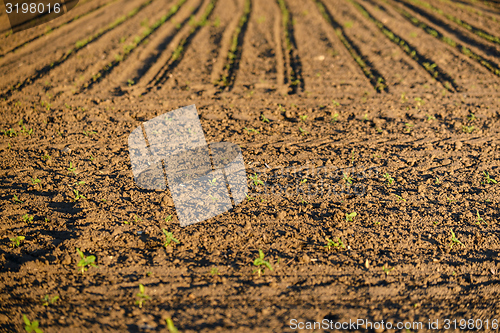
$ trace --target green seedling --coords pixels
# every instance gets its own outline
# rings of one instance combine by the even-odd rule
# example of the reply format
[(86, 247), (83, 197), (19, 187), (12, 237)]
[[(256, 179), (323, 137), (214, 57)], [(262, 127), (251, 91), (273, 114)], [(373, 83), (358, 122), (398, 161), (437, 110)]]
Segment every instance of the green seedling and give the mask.
[(23, 203), (23, 201), (22, 201), (17, 197), (18, 196), (14, 194), (13, 199), (15, 203)]
[(303, 178), (300, 182), (300, 184), (305, 184), (307, 181), (306, 177), (304, 180)]
[(50, 155), (46, 154), (42, 156), (42, 158), (45, 162), (46, 161), (51, 159)]
[(386, 275), (390, 275), (389, 274), (393, 269), (394, 271), (394, 267), (390, 269), (385, 267), (385, 264), (382, 268), (383, 271)]
[(167, 216), (165, 219), (164, 219), (166, 223), (169, 223), (172, 219), (172, 215)]
[(432, 115), (427, 115), (429, 114), (426, 115), (427, 121), (435, 120), (436, 118)]
[(354, 217), (358, 216), (357, 215), (357, 213), (356, 212), (352, 212), (350, 213), (346, 213), (346, 221), (349, 222), (353, 222)]
[(255, 176), (249, 175), (249, 177), (253, 182), (255, 186), (262, 185), (264, 185), (264, 182), (258, 178), (258, 176), (255, 172), (254, 175)]
[(30, 214), (26, 214), (22, 216), (23, 221), (28, 224), (29, 224), (33, 222), (33, 218), (35, 217), (28, 215)]
[(151, 299), (150, 298), (149, 296), (145, 294), (145, 287), (141, 284), (139, 284), (139, 288), (140, 292), (135, 295), (140, 298), (134, 303), (137, 305), (139, 305), (139, 308), (142, 308), (142, 304), (146, 301)]
[(284, 107), (280, 104), (278, 104), (278, 108), (280, 112), (285, 112), (286, 111)]
[(97, 134), (97, 132), (93, 131), (83, 131), (83, 133), (85, 136), (89, 136), (95, 134)]
[(127, 84), (129, 87), (135, 84), (134, 80), (130, 79), (128, 79), (127, 82)]
[(210, 274), (213, 276), (218, 275), (220, 274), (217, 267), (213, 267), (210, 271)]
[(42, 299), (42, 305), (45, 306), (53, 305), (59, 298), (57, 295), (51, 298), (50, 299), (49, 295), (45, 295)]
[(216, 180), (218, 179), (215, 178), (211, 180), (210, 179), (208, 180), (210, 185), (211, 186), (215, 186), (216, 184)]
[(474, 126), (468, 126), (462, 125), (462, 130), (464, 133), (468, 133), (469, 134), (473, 132), (475, 128)]
[(456, 201), (451, 198), (447, 197), (446, 198), (450, 204), (454, 202)]
[(310, 133), (300, 127), (299, 128), (299, 129), (302, 135), (306, 135)]
[(175, 326), (171, 318), (166, 318), (167, 329), (169, 330), (169, 333), (179, 333), (178, 329)]
[(23, 124), (22, 127), (21, 133), (28, 135), (31, 135), (33, 133), (33, 129), (28, 129), (30, 130), (26, 129), (26, 128)]
[(340, 247), (345, 248), (345, 246), (341, 239), (339, 238), (338, 237), (338, 242), (334, 242), (333, 240), (326, 238), (327, 244), (327, 245), (323, 246), (328, 250), (329, 250), (333, 247), (337, 248)]
[(82, 251), (81, 252), (79, 248), (76, 248), (76, 249), (81, 259), (76, 266), (81, 267), (80, 270), (82, 274), (89, 269), (87, 266), (97, 267), (95, 268), (99, 267), (94, 263), (96, 259), (96, 257), (92, 255), (88, 256), (85, 256)]
[(400, 196), (396, 194), (395, 195), (397, 198), (398, 203), (399, 201), (403, 201), (406, 202), (406, 200)]
[(220, 200), (216, 197), (209, 194), (210, 199), (214, 202), (218, 202), (216, 201)]
[(467, 119), (471, 122), (478, 119), (476, 117), (474, 114), (474, 113), (470, 113), (467, 117)]
[(334, 123), (338, 121), (339, 114), (337, 113), (334, 114), (330, 117), (332, 118), (331, 122)]
[(11, 128), (8, 130), (2, 130), (3, 134), (6, 136), (12, 137), (13, 136), (17, 136), (17, 132)]
[(451, 239), (450, 248), (451, 248), (456, 244), (461, 245), (465, 247), (465, 245), (459, 241), (456, 237), (455, 233), (453, 232), (452, 228), (450, 228), (451, 234)]
[(488, 172), (483, 171), (483, 173), (485, 177), (485, 182), (484, 180), (483, 184), (487, 183), (489, 184), (491, 183), (496, 184), (498, 183), (495, 179), (491, 178)]
[(480, 215), (479, 211), (476, 209), (477, 216), (477, 220), (476, 224), (479, 225), (481, 224), (481, 222), (485, 223), (487, 226), (488, 224)]
[(85, 181), (78, 181), (80, 182), (76, 182), (75, 181), (74, 186), (84, 185), (85, 183)]
[(13, 238), (10, 238), (11, 243), (10, 246), (14, 248), (15, 247), (19, 247), (22, 241), (25, 240), (25, 236), (17, 236)]
[(271, 121), (262, 114), (261, 117), (262, 121), (266, 123), (268, 123)]
[(439, 185), (440, 183), (440, 181), (438, 177), (436, 175), (435, 185)]
[(46, 217), (44, 219), (45, 224), (46, 223), (50, 222), (50, 219)]
[(436, 227), (439, 223), (438, 221), (434, 221), (433, 223)]
[(91, 162), (95, 159), (92, 155), (91, 156), (90, 154), (89, 159)]
[(39, 327), (39, 322), (35, 320), (34, 319), (31, 323), (30, 321), (27, 317), (27, 316), (23, 314), (23, 319), (25, 326), (25, 330), (26, 332), (43, 333), (43, 332)]
[(81, 199), (85, 200), (86, 198), (85, 196), (79, 193), (79, 191), (75, 189), (74, 191), (73, 189), (74, 195), (75, 193), (74, 201), (77, 201)]
[(164, 229), (162, 227), (162, 230), (166, 238), (166, 240), (164, 244), (162, 245), (166, 248), (171, 245), (172, 242), (174, 242), (178, 244), (180, 243), (178, 239), (177, 241), (176, 237), (175, 239), (172, 232), (168, 232)]
[(123, 221), (123, 224), (128, 225), (132, 223), (128, 221)]
[(300, 196), (301, 204), (305, 205), (309, 203), (301, 197), (303, 196)]
[(412, 128), (413, 128), (414, 125), (409, 123), (405, 123), (406, 128), (405, 128), (404, 132), (406, 133), (410, 133)]
[(353, 178), (348, 176), (347, 174), (343, 172), (343, 177), (344, 181), (348, 183), (349, 184), (353, 184)]
[(387, 180), (388, 184), (388, 185), (392, 185), (394, 183), (394, 179), (387, 173), (386, 173), (382, 176)]
[(32, 185), (36, 185), (41, 183), (41, 180), (37, 178), (31, 178)]
[(68, 172), (74, 174), (76, 174), (76, 169), (77, 168), (73, 167), (73, 165), (71, 161), (70, 164), (69, 168), (67, 168)]
[(308, 116), (306, 115), (303, 115), (299, 116), (299, 117), (302, 122), (305, 122), (306, 121)]
[(265, 255), (264, 255), (263, 251), (259, 249), (259, 257), (254, 260), (253, 265), (257, 266), (259, 268), (258, 269), (253, 271), (254, 274), (257, 273), (259, 277), (264, 273), (265, 268), (267, 268), (272, 271), (273, 271), (273, 269), (269, 261), (264, 260)]
[(247, 132), (248, 134), (252, 133), (259, 134), (260, 132), (255, 129), (251, 128), (245, 128), (247, 127), (243, 128), (248, 131)]
[(372, 224), (376, 225), (380, 225), (382, 223), (378, 221), (377, 221)]
[(247, 194), (244, 195), (246, 195), (246, 199), (249, 201), (255, 200), (256, 199), (252, 197)]

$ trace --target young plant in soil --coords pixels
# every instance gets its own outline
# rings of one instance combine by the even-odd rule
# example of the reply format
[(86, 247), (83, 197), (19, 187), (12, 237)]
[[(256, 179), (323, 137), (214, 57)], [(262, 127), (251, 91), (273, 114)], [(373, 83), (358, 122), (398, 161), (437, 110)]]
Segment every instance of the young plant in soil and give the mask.
[(343, 172), (343, 178), (346, 183), (351, 184), (353, 183), (353, 178), (348, 176), (347, 174)]
[(175, 326), (171, 318), (166, 318), (167, 329), (168, 329), (170, 333), (179, 333), (178, 329)]
[(220, 274), (217, 267), (213, 267), (210, 271), (210, 274), (213, 276), (218, 275)]
[(262, 114), (261, 117), (262, 121), (266, 123), (268, 123), (271, 121)]
[(345, 248), (345, 246), (339, 236), (338, 241), (339, 242), (334, 242), (333, 240), (326, 238), (327, 244), (327, 245), (323, 246), (328, 250), (329, 250), (333, 247), (338, 248), (340, 247)]
[(308, 132), (300, 127), (299, 126), (299, 131), (300, 129), (301, 134), (305, 136), (306, 135), (310, 133)]
[(246, 128), (246, 127), (243, 129), (247, 130), (248, 134), (252, 133), (259, 134), (260, 132), (255, 129), (251, 128)]
[(358, 216), (357, 215), (357, 213), (355, 212), (351, 212), (353, 213), (346, 213), (346, 221), (349, 222), (353, 222), (354, 217)]
[(13, 199), (15, 203), (23, 203), (23, 201), (22, 201), (17, 197), (18, 196), (14, 194)]
[(68, 168), (67, 169), (69, 173), (76, 174), (76, 169), (77, 168), (73, 167), (72, 162), (70, 162), (70, 167)]
[(450, 248), (451, 248), (456, 244), (461, 245), (465, 247), (465, 245), (459, 241), (456, 237), (455, 233), (453, 232), (452, 228), (450, 228), (451, 234), (451, 239)]
[(31, 323), (30, 321), (27, 317), (27, 316), (23, 314), (23, 319), (25, 326), (25, 330), (26, 332), (43, 333), (43, 332), (39, 327), (39, 322), (35, 320), (34, 319)]
[(333, 114), (331, 117), (331, 119), (332, 117), (331, 122), (334, 123), (338, 121), (338, 118), (339, 114), (337, 113)]
[(382, 176), (387, 180), (388, 184), (388, 185), (392, 185), (394, 182), (394, 180), (387, 172)]
[(476, 224), (479, 225), (481, 224), (481, 222), (485, 223), (487, 225), (489, 224), (485, 221), (484, 220), (480, 215), (478, 210), (476, 209), (477, 216), (477, 220)]
[(26, 214), (22, 216), (23, 221), (28, 224), (29, 224), (33, 222), (33, 218), (35, 217), (28, 215), (30, 214)]
[(92, 255), (86, 257), (83, 253), (78, 247), (77, 249), (76, 249), (81, 258), (77, 265), (77, 266), (82, 268), (80, 269), (82, 274), (89, 269), (88, 268), (87, 266), (98, 267), (95, 263), (96, 257)]
[(75, 202), (81, 199), (85, 200), (87, 198), (84, 195), (80, 194), (78, 190), (73, 190), (73, 191), (75, 195), (74, 200)]
[(394, 271), (394, 267), (389, 269), (388, 266), (386, 269), (385, 264), (382, 268), (383, 272), (387, 275), (389, 275), (389, 274), (393, 269)]
[(254, 175), (255, 176), (249, 175), (249, 177), (253, 182), (255, 186), (262, 185), (264, 185), (264, 182), (258, 178), (258, 176), (255, 172)]
[(36, 186), (37, 184), (41, 184), (41, 180), (37, 178), (31, 178), (31, 181), (32, 185)]
[(59, 298), (59, 296), (57, 295), (51, 298), (50, 299), (49, 295), (45, 295), (42, 299), (42, 305), (45, 306), (53, 305)]
[(14, 248), (15, 247), (19, 247), (21, 243), (25, 238), (24, 236), (17, 236), (13, 238), (10, 238), (11, 243), (10, 246)]
[(265, 268), (267, 268), (272, 271), (273, 271), (273, 269), (269, 261), (264, 260), (265, 256), (262, 250), (259, 249), (259, 257), (254, 260), (253, 265), (257, 266), (259, 268), (253, 271), (254, 275), (256, 272), (260, 278), (261, 274), (264, 274)]
[(172, 215), (167, 216), (165, 219), (164, 219), (166, 223), (170, 222), (172, 219)]
[(171, 245), (172, 242), (174, 242), (178, 244), (180, 243), (178, 239), (177, 241), (176, 237), (175, 239), (172, 232), (166, 232), (168, 231), (162, 228), (162, 230), (166, 238), (166, 240), (164, 244), (162, 245), (166, 248)]
[(491, 178), (488, 172), (484, 171), (483, 170), (484, 177), (485, 175), (485, 181), (481, 183), (483, 184), (487, 184), (485, 183), (489, 184), (491, 183), (496, 184), (498, 183), (495, 179)]
[(139, 284), (139, 288), (140, 292), (135, 295), (140, 298), (134, 303), (137, 305), (139, 305), (139, 308), (142, 308), (142, 305), (145, 301), (150, 300), (150, 296), (146, 295), (145, 292), (145, 287), (141, 284)]
[(400, 196), (396, 194), (395, 195), (397, 198), (398, 203), (400, 201), (406, 202), (406, 200)]

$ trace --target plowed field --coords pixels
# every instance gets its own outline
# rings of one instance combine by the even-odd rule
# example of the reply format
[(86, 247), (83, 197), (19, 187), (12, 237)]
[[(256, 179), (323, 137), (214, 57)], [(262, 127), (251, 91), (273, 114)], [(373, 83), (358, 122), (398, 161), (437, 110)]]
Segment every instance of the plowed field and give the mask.
[[(341, 323), (364, 320), (366, 324), (347, 328), (352, 332), (433, 332), (428, 323), (438, 321), (438, 331), (455, 328), (473, 332), (481, 323), (486, 332), (500, 325), (500, 22), (500, 4), (489, 0), (82, 0), (72, 11), (50, 22), (13, 34), (9, 32), (5, 10), (0, 17), (0, 210), (0, 332), (20, 332), (24, 330), (23, 314), (45, 332), (174, 332), (173, 324), (181, 332), (332, 332)], [(207, 142), (233, 142), (242, 148), (250, 189), (246, 201), (220, 216), (181, 228), (170, 192), (143, 190), (135, 184), (131, 169), (127, 139), (132, 130), (156, 116), (193, 103), (197, 106)], [(261, 249), (269, 264), (260, 275), (254, 263)], [(82, 267), (78, 248), (84, 257), (95, 256), (95, 266)], [(163, 229), (177, 239), (167, 246)], [(394, 326), (366, 326), (383, 320)], [(307, 321), (324, 323), (308, 330)]]

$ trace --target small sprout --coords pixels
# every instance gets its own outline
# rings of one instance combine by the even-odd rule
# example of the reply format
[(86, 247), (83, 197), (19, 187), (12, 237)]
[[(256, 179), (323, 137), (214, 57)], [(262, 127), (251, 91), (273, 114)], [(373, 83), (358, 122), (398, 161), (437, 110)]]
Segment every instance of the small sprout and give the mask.
[(129, 87), (135, 84), (134, 80), (130, 79), (128, 79), (127, 82), (127, 84)]
[(481, 222), (485, 223), (487, 225), (489, 224), (485, 221), (484, 220), (480, 215), (479, 211), (476, 209), (477, 216), (477, 220), (476, 224), (479, 225), (481, 224)]
[(172, 215), (167, 216), (165, 219), (164, 219), (166, 223), (170, 222), (172, 219)]
[(25, 236), (17, 236), (13, 238), (10, 238), (11, 243), (10, 246), (14, 248), (15, 247), (19, 247), (21, 243), (21, 241), (25, 240)]
[(75, 195), (74, 201), (76, 202), (77, 201), (81, 199), (85, 200), (87, 198), (84, 195), (80, 194), (78, 190), (74, 189), (76, 190), (73, 190), (73, 191)]
[(471, 112), (467, 117), (467, 119), (471, 122), (478, 119), (476, 117), (474, 114), (474, 113)]
[(334, 100), (332, 100), (332, 103), (334, 107), (340, 106), (340, 103)]
[(92, 255), (86, 257), (83, 253), (79, 248), (76, 248), (77, 251), (81, 258), (77, 265), (77, 266), (82, 268), (80, 269), (82, 274), (86, 271), (89, 269), (85, 266), (99, 267), (95, 264), (96, 257)]
[(258, 178), (258, 176), (255, 172), (254, 175), (255, 176), (249, 175), (249, 177), (253, 182), (255, 186), (262, 185), (264, 185), (264, 182)]
[(327, 245), (323, 246), (328, 250), (329, 250), (333, 247), (337, 248), (340, 247), (345, 248), (345, 246), (341, 239), (339, 238), (338, 237), (338, 242), (334, 242), (334, 241), (327, 238), (326, 237)]
[(26, 214), (22, 216), (23, 221), (28, 224), (29, 224), (33, 222), (33, 218), (35, 217), (28, 215), (30, 214)]
[(210, 274), (213, 276), (218, 275), (220, 274), (217, 267), (213, 267), (212, 269), (211, 267)]
[(132, 222), (127, 221), (123, 221), (123, 224), (128, 225)]
[(440, 181), (438, 177), (436, 175), (435, 185), (439, 185), (440, 183)]
[(394, 268), (394, 267), (390, 269), (387, 267), (386, 269), (385, 264), (382, 268), (383, 271), (386, 275), (390, 275), (389, 274)]
[(438, 221), (434, 221), (433, 224), (437, 226), (439, 222)]
[(12, 137), (13, 136), (17, 136), (17, 132), (11, 128), (8, 130), (2, 130), (3, 134), (6, 136)]
[(332, 118), (331, 122), (334, 123), (338, 121), (339, 114), (337, 113), (334, 114), (330, 117)]
[(305, 205), (309, 203), (301, 197), (303, 196), (300, 196), (301, 204)]
[(382, 176), (387, 180), (388, 184), (388, 185), (392, 185), (394, 182), (394, 180), (387, 172)]
[(464, 246), (466, 246), (457, 239), (455, 234), (451, 228), (450, 227), (451, 235), (451, 241), (450, 248), (454, 247), (453, 246), (453, 245), (458, 244)]
[(398, 203), (399, 201), (403, 201), (406, 202), (406, 200), (400, 196), (396, 194), (395, 195), (397, 198)]
[(451, 198), (447, 197), (446, 198), (450, 204), (454, 202), (456, 201)]
[(302, 122), (305, 122), (306, 121), (308, 116), (306, 115), (302, 115), (298, 117), (300, 118)]
[(252, 197), (247, 194), (245, 194), (248, 201), (251, 201), (256, 199)]
[(95, 134), (97, 134), (97, 132), (93, 131), (83, 131), (83, 133), (85, 136), (89, 136)]
[(410, 133), (412, 128), (413, 128), (414, 125), (410, 123), (405, 123), (406, 128), (405, 128), (404, 132), (406, 133)]
[(166, 318), (167, 329), (169, 330), (169, 333), (179, 333), (178, 329), (175, 326), (171, 318)]
[(300, 184), (305, 184), (307, 182), (307, 178), (303, 179), (300, 181)]
[(36, 185), (41, 183), (41, 180), (37, 178), (31, 178), (32, 185)]
[(352, 184), (353, 182), (353, 178), (348, 176), (347, 174), (343, 172), (343, 178), (348, 184)]
[(177, 241), (176, 237), (175, 239), (172, 232), (168, 232), (164, 229), (162, 227), (162, 230), (166, 238), (166, 240), (164, 244), (162, 245), (166, 248), (171, 245), (172, 242), (174, 242), (178, 244), (180, 243), (178, 239)]
[(30, 321), (27, 317), (27, 316), (23, 314), (23, 319), (25, 326), (25, 328), (26, 332), (43, 333), (43, 332), (39, 327), (39, 322), (35, 320), (34, 319), (31, 323)]
[(264, 255), (263, 251), (259, 249), (259, 257), (254, 260), (253, 265), (257, 266), (259, 268), (258, 269), (253, 271), (253, 273), (258, 273), (259, 278), (260, 277), (262, 273), (263, 274), (266, 267), (270, 270), (273, 271), (273, 269), (269, 261), (264, 260), (265, 255)]
[(462, 125), (462, 130), (464, 133), (468, 133), (469, 134), (473, 132), (475, 128), (474, 126), (468, 126)]
[(210, 199), (214, 202), (216, 202), (220, 200), (216, 197), (209, 194)]
[(73, 173), (71, 174), (75, 174), (76, 169), (77, 168), (73, 167), (72, 162), (70, 162), (70, 166), (71, 167), (67, 168), (68, 172)]
[(299, 128), (299, 129), (302, 135), (306, 135), (310, 133), (300, 127)]
[(44, 306), (48, 306), (53, 304), (60, 298), (57, 295), (51, 298), (50, 299), (49, 295), (45, 295), (42, 299), (42, 305)]
[(43, 160), (46, 161), (51, 159), (50, 155), (46, 154), (45, 153), (42, 157)]
[(247, 130), (248, 134), (252, 133), (259, 134), (260, 132), (255, 129), (251, 128), (246, 128), (246, 127), (243, 129)]
[(78, 181), (80, 182), (75, 182), (74, 186), (84, 185), (85, 183), (85, 181)]
[(90, 162), (91, 160), (92, 162), (95, 158), (91, 155), (89, 157)]
[(284, 107), (280, 104), (278, 104), (278, 108), (280, 112), (285, 112), (286, 111)]
[(357, 213), (355, 212), (351, 212), (353, 213), (346, 213), (346, 221), (349, 222), (353, 222), (354, 217), (358, 216), (357, 215)]
[(485, 175), (485, 180), (482, 184), (488, 183), (489, 184), (491, 183), (496, 184), (498, 183), (495, 179), (491, 178), (488, 172), (484, 171), (483, 170), (484, 177)]
[(140, 218), (136, 215), (135, 214), (133, 218), (135, 223), (142, 222), (142, 219)]
[(216, 184), (216, 180), (218, 179), (215, 178), (211, 180), (209, 178), (209, 182), (210, 186), (215, 186)]
[(436, 118), (432, 115), (430, 115), (426, 114), (427, 121), (435, 120)]
[(134, 303), (137, 305), (139, 305), (139, 308), (142, 308), (142, 304), (146, 301), (151, 299), (150, 298), (149, 296), (145, 294), (145, 287), (141, 284), (139, 284), (139, 288), (140, 292), (135, 295), (140, 298)]
[(265, 117), (266, 116), (262, 114), (261, 117), (262, 121), (266, 123), (268, 123), (271, 121), (269, 119)]
[(45, 224), (46, 223), (50, 222), (50, 219), (46, 217), (44, 219)]

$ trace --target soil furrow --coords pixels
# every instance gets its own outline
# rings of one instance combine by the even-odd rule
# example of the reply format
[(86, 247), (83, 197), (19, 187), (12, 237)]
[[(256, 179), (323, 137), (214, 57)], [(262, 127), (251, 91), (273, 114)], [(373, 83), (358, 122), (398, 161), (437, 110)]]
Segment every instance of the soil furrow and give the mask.
[(328, 9), (324, 5), (321, 0), (313, 0), (316, 4), (320, 12), (326, 21), (331, 25), (340, 41), (341, 41), (345, 48), (356, 63), (361, 69), (366, 77), (377, 92), (387, 91), (388, 87), (387, 88), (386, 80), (370, 62), (366, 56), (362, 55), (359, 49), (346, 35), (343, 28), (334, 18)]
[(418, 52), (416, 48), (411, 45), (404, 39), (400, 36), (396, 34), (380, 21), (373, 16), (359, 3), (354, 0), (345, 0), (353, 5), (356, 9), (360, 11), (362, 15), (375, 24), (385, 36), (392, 42), (397, 45), (409, 56), (431, 75), (434, 78), (443, 84), (446, 89), (453, 92), (458, 89), (454, 79), (422, 53)]
[(155, 0), (147, 0), (125, 15), (120, 17), (110, 24), (90, 36), (76, 42), (75, 46), (68, 50), (57, 60), (39, 69), (33, 74), (9, 88), (0, 95), (0, 98), (5, 98), (11, 95), (15, 91), (19, 91), (28, 85), (48, 74), (51, 71), (61, 65), (71, 57), (78, 53), (78, 52), (91, 43), (95, 42), (104, 35), (122, 24), (136, 15)]
[[(441, 10), (422, 0), (408, 0), (415, 5), (422, 8), (426, 8), (434, 13), (444, 17), (449, 20), (462, 27), (470, 31), (480, 37), (490, 42), (500, 45), (500, 38), (482, 29), (472, 25), (463, 20)], [(415, 6), (411, 8), (415, 10)], [(406, 2), (407, 6), (409, 4)]]
[[(393, 8), (394, 8), (413, 25), (423, 30), (428, 34), (443, 42), (459, 51), (490, 71), (495, 75), (500, 76), (500, 67), (494, 62), (487, 59), (474, 51), (468, 46), (458, 43), (451, 38), (444, 35), (426, 24), (405, 10), (393, 4)], [(482, 47), (482, 49), (499, 56), (500, 54), (497, 50), (488, 48), (487, 46), (482, 45), (471, 39), (466, 39), (472, 42), (475, 47)], [(434, 21), (432, 16), (429, 20), (435, 24), (440, 20), (434, 19)], [(413, 9), (413, 6), (407, 6), (409, 7)], [(417, 13), (422, 14), (418, 10)], [(424, 15), (424, 17), (428, 17)]]
[[(79, 93), (91, 88), (110, 74), (114, 69), (125, 61), (136, 49), (139, 46), (159, 29), (175, 15), (187, 0), (179, 0), (168, 9), (167, 13), (152, 24), (142, 33), (134, 37), (132, 42), (123, 47), (124, 51), (117, 55), (116, 55), (114, 59), (103, 67), (97, 73), (92, 76), (92, 79), (82, 85), (79, 91)], [(135, 82), (133, 79), (129, 79), (132, 86)]]
[(302, 74), (302, 67), (301, 60), (298, 54), (297, 46), (295, 40), (293, 24), (293, 18), (287, 7), (285, 0), (277, 0), (281, 13), (282, 27), (284, 35), (284, 45), (285, 49), (283, 53), (287, 54), (286, 61), (287, 67), (287, 77), (285, 77), (285, 84), (288, 85), (289, 93), (297, 93), (299, 90), (304, 91), (305, 87), (305, 83)]
[(199, 19), (193, 21), (190, 25), (190, 30), (176, 46), (170, 58), (163, 66), (151, 81), (147, 84), (145, 93), (151, 91), (154, 87), (158, 87), (164, 84), (168, 80), (168, 76), (171, 71), (176, 68), (182, 59), (186, 48), (188, 48), (192, 40), (202, 27), (208, 24), (208, 20), (218, 0), (210, 0), (206, 5)]
[[(8, 54), (15, 52), (22, 47), (43, 37), (46, 36), (56, 30), (76, 21), (104, 8), (119, 0), (110, 0), (82, 13), (82, 14), (74, 16), (73, 18), (53, 27), (47, 27), (44, 31), (23, 41), (17, 45), (7, 50), (0, 54), (0, 59)], [(76, 11), (76, 8), (71, 11)], [(78, 5), (81, 6), (81, 4)]]
[(233, 33), (229, 50), (227, 56), (226, 63), (217, 84), (221, 88), (226, 88), (230, 91), (233, 87), (237, 71), (238, 71), (241, 58), (243, 43), (248, 24), (249, 17), (252, 10), (252, 4), (251, 0), (245, 0), (243, 12)]

